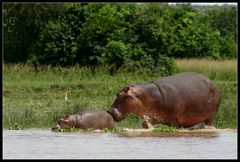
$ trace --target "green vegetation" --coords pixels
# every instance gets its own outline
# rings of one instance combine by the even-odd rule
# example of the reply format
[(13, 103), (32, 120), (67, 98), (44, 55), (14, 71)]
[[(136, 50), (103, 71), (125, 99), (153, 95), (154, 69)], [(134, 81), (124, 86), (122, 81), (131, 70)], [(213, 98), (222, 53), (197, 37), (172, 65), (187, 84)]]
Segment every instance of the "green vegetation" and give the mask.
[[(112, 129), (104, 128), (99, 130), (95, 130), (91, 128), (90, 128), (86, 130), (84, 130), (80, 128), (65, 128), (61, 129), (54, 127), (53, 127), (50, 129), (54, 132), (85, 132), (89, 133), (96, 132), (107, 132), (116, 133), (128, 131), (126, 130), (122, 127), (117, 127)], [(155, 126), (154, 127), (152, 131), (153, 132), (176, 132), (179, 130), (175, 127), (172, 127), (160, 124), (159, 124)]]
[[(18, 3), (3, 3), (3, 57), (4, 61), (3, 70), (3, 127), (10, 129), (19, 129), (35, 127), (52, 127), (58, 119), (67, 114), (72, 114), (83, 110), (96, 109), (106, 110), (110, 108), (117, 92), (125, 85), (147, 82), (168, 75), (184, 71), (195, 71), (205, 74), (220, 87), (222, 94), (222, 102), (217, 115), (214, 121), (214, 125), (219, 128), (236, 128), (236, 109), (237, 83), (236, 79), (237, 33), (237, 6), (229, 6), (199, 7), (188, 4), (178, 4), (173, 6), (166, 3), (144, 3), (138, 4), (128, 3)], [(140, 118), (134, 115), (129, 115), (126, 119), (116, 124), (118, 129), (125, 127), (132, 128), (141, 128)], [(161, 127), (155, 130), (161, 131), (166, 129)]]
[[(115, 98), (116, 93), (124, 86), (127, 84), (133, 84), (137, 82), (143, 82), (151, 78), (153, 79), (159, 76), (149, 75), (148, 72), (141, 71), (128, 73), (127, 75), (125, 71), (119, 72), (115, 75), (110, 75), (108, 70), (104, 67), (99, 67), (94, 70), (86, 67), (77, 67), (77, 66), (69, 68), (55, 67), (42, 67), (40, 70), (36, 71), (32, 68), (26, 65), (21, 65), (18, 64), (14, 65), (4, 65), (3, 79), (4, 85), (3, 96), (3, 104), (4, 110), (3, 114), (4, 118), (4, 126), (10, 128), (14, 128), (17, 124), (19, 128), (26, 127), (49, 127), (53, 126), (58, 118), (63, 117), (64, 114), (70, 114), (89, 109), (108, 109)], [(66, 92), (69, 100), (65, 100), (65, 94)], [(136, 121), (135, 118), (130, 117), (131, 120)]]
[(176, 62), (177, 66), (179, 67), (178, 72), (187, 71), (192, 71), (202, 73), (209, 77), (211, 80), (220, 81), (231, 81), (236, 82), (237, 78), (237, 60), (234, 59), (230, 60), (226, 60), (222, 61), (220, 60), (200, 59), (178, 59)]
[(86, 133), (99, 132), (97, 131), (102, 132), (111, 132), (113, 133), (118, 132), (122, 132), (124, 131), (123, 128), (119, 127), (113, 128), (114, 129), (104, 128), (100, 130), (95, 130), (91, 128), (90, 128), (86, 130), (84, 130), (80, 128), (69, 128), (59, 129), (55, 127), (53, 127), (50, 129), (54, 132), (88, 132)]
[[(97, 67), (94, 69), (90, 67), (82, 67), (76, 66), (67, 68), (61, 67), (42, 66), (35, 70), (30, 66), (19, 64), (4, 64), (3, 69), (3, 124), (4, 128), (13, 129), (19, 129), (35, 127), (41, 128), (46, 127), (50, 128), (54, 126), (57, 120), (67, 114), (73, 114), (80, 111), (92, 109), (98, 109), (105, 110), (109, 109), (117, 93), (124, 85), (146, 82), (161, 77), (158, 73), (149, 73), (149, 71), (143, 68), (135, 71), (129, 71), (122, 69), (111, 75), (107, 67)], [(194, 71), (203, 73), (210, 77), (220, 87), (222, 94), (222, 100), (221, 105), (214, 121), (214, 126), (218, 128), (236, 128), (236, 124), (237, 91), (236, 74), (237, 70), (236, 66), (237, 60), (216, 61), (204, 60), (188, 60), (177, 60), (178, 72), (185, 71)], [(126, 127), (131, 128), (141, 128), (141, 123), (139, 117), (130, 114), (127, 118), (116, 124), (120, 128)], [(65, 93), (67, 93), (68, 99), (65, 101)]]
[(163, 3), (144, 3), (140, 4), (128, 3), (62, 3), (58, 4), (34, 3), (3, 3), (4, 47), (4, 62), (30, 63), (36, 67), (42, 64), (68, 66), (79, 64), (80, 65), (107, 65), (112, 66), (112, 71), (122, 67), (126, 67), (133, 70), (143, 67), (150, 69), (151, 71), (166, 74), (171, 74), (175, 73), (174, 63), (173, 58), (208, 58), (217, 59), (236, 58), (237, 36), (236, 32), (237, 26), (236, 18), (237, 12), (237, 6), (221, 7), (217, 7), (202, 12), (188, 4), (181, 4), (174, 6)]
[(178, 130), (176, 127), (168, 126), (160, 124), (159, 124), (155, 126), (154, 127), (152, 131), (155, 132), (177, 132)]

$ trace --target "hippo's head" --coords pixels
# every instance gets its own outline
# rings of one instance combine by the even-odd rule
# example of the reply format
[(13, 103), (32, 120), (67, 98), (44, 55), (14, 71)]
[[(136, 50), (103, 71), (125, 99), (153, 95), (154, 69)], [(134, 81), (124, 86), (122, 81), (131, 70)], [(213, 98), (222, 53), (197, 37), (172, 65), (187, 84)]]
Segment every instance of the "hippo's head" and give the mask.
[(59, 128), (66, 128), (73, 127), (74, 124), (72, 120), (71, 120), (69, 115), (65, 115), (65, 116), (57, 121), (56, 127)]
[(118, 94), (117, 92), (117, 96), (111, 107), (108, 111), (113, 117), (115, 121), (119, 122), (120, 121), (127, 117), (128, 114), (133, 113), (138, 115), (142, 115), (142, 107), (143, 107), (141, 99), (142, 95), (137, 87), (131, 86), (126, 86), (128, 87), (124, 87)]

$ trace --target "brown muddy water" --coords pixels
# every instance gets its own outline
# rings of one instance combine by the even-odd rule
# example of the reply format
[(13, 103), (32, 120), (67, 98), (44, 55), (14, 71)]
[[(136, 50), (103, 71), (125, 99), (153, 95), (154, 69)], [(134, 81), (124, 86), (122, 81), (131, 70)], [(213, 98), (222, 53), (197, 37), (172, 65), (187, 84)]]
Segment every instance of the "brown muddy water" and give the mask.
[(28, 129), (26, 130), (3, 130), (3, 159), (237, 159), (237, 131), (223, 131), (207, 134), (206, 133), (195, 135), (184, 134), (178, 135), (169, 135), (165, 134), (159, 136), (155, 133), (152, 137), (151, 134), (143, 135), (139, 134), (135, 135), (130, 132), (126, 134), (87, 132), (52, 132), (51, 129)]

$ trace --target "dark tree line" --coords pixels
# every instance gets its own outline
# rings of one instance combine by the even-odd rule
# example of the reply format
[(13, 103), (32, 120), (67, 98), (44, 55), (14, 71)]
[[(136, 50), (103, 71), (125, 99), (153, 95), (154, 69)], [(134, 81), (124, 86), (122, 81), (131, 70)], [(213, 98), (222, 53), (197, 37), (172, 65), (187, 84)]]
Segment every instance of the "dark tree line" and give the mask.
[(237, 35), (236, 6), (218, 7), (202, 12), (189, 4), (184, 4), (173, 6), (163, 3), (146, 3), (142, 4), (114, 3), (56, 3), (52, 4), (46, 3), (3, 3), (3, 10), (4, 62), (27, 62), (35, 65), (44, 64), (67, 66), (76, 64), (85, 65), (112, 65), (117, 68), (122, 67), (136, 68), (144, 66), (153, 69), (171, 69), (173, 62), (171, 58), (199, 58), (206, 57), (214, 59), (236, 58)]

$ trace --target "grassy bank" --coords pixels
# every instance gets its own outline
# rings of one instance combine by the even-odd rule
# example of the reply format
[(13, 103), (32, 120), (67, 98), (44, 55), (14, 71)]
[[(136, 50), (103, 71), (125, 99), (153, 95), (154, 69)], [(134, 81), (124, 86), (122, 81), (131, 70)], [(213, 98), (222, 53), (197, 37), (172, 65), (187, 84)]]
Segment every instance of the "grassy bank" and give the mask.
[[(135, 72), (128, 72), (123, 70), (111, 76), (107, 67), (100, 67), (95, 69), (84, 67), (80, 67), (76, 66), (68, 68), (53, 67), (47, 66), (39, 68), (37, 71), (26, 65), (15, 64), (13, 65), (3, 65), (3, 124), (4, 128), (17, 129), (35, 127), (35, 128), (54, 127), (56, 120), (66, 114), (70, 114), (89, 109), (98, 109), (107, 110), (111, 105), (115, 98), (116, 93), (125, 85), (139, 83), (154, 80), (160, 77), (158, 73), (150, 73), (146, 70), (142, 69)], [(237, 101), (236, 64), (236, 60), (219, 61), (201, 60), (177, 60), (178, 72), (187, 71), (194, 71), (203, 73), (212, 79), (220, 88), (222, 92), (222, 102), (217, 115), (214, 121), (214, 125), (218, 128), (236, 128), (236, 106)], [(128, 115), (130, 116), (126, 119), (116, 124), (119, 127), (140, 128), (141, 124), (139, 118), (133, 115)], [(65, 99), (66, 92), (68, 99)]]
[(211, 80), (224, 81), (234, 81), (234, 83), (237, 79), (237, 60), (231, 59), (233, 60), (227, 60), (221, 61), (205, 59), (179, 59), (177, 60), (176, 61), (177, 65), (179, 68), (178, 72), (186, 71), (190, 71), (199, 72), (204, 74), (210, 78)]

